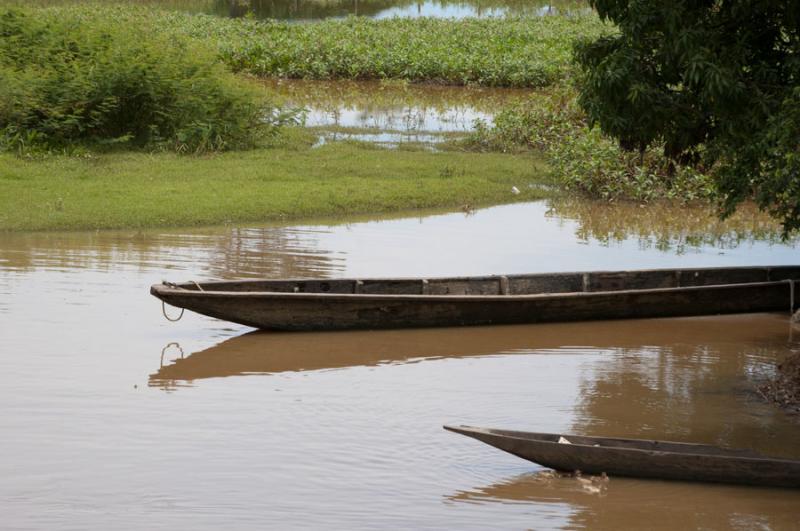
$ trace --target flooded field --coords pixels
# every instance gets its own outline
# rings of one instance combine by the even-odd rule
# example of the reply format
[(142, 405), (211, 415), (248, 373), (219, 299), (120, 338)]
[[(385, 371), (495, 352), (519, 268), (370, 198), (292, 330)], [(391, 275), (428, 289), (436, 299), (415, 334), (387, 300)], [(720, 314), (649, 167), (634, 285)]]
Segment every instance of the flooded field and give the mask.
[(303, 109), (302, 120), (305, 126), (313, 128), (326, 140), (352, 139), (393, 146), (403, 143), (434, 144), (463, 135), (473, 130), (477, 119), (491, 125), (494, 116), (503, 106), (529, 97), (533, 94), (532, 90), (418, 85), (401, 82), (266, 80), (262, 83), (269, 98), (284, 107)]
[(796, 529), (800, 492), (613, 478), (600, 492), (589, 492), (572, 478), (555, 478), (537, 466), (440, 429), (444, 422), (570, 433), (670, 439), (752, 448), (773, 455), (800, 458), (800, 421), (761, 401), (753, 387), (772, 373), (774, 363), (800, 348), (800, 337), (783, 314), (453, 329), (299, 334), (263, 333), (188, 313), (179, 323), (167, 323), (147, 286), (162, 280), (295, 276), (442, 275), (660, 267), (797, 263), (797, 241), (782, 243), (773, 227), (753, 212), (721, 225), (699, 211), (664, 209), (637, 216), (635, 207), (588, 206), (565, 203), (526, 203), (463, 213), (430, 213), (372, 221), (174, 231), (0, 234), (0, 433), (0, 500), (4, 529), (312, 528), (365, 529), (683, 528)]
[[(137, 4), (150, 5), (155, 8), (162, 8), (236, 18), (248, 16), (263, 19), (307, 21), (354, 16), (363, 16), (378, 19), (396, 17), (410, 18), (423, 17), (449, 18), (519, 16), (545, 16), (577, 10), (586, 9), (586, 2), (578, 0), (458, 0), (137, 0)], [(97, 0), (4, 0), (1, 4), (57, 5), (92, 2)], [(130, 3), (130, 0), (109, 0), (118, 3)]]

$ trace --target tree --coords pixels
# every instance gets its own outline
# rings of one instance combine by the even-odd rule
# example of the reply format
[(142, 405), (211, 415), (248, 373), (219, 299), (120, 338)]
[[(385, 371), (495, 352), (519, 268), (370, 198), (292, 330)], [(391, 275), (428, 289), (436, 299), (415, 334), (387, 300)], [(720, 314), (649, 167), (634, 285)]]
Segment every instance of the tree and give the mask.
[(731, 214), (741, 201), (751, 198), (782, 222), (785, 234), (800, 227), (800, 0), (589, 0), (601, 17), (618, 25), (618, 32), (578, 44), (575, 55), (582, 70), (580, 103), (593, 123), (618, 140), (624, 149), (642, 149), (653, 143), (664, 142), (665, 155), (678, 162), (699, 164), (712, 168), (723, 215)]

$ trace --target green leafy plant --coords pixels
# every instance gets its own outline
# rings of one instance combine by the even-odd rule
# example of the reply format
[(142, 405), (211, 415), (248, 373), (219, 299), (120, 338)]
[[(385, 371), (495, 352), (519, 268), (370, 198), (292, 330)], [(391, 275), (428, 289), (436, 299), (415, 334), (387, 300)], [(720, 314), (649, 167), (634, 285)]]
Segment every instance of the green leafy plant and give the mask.
[(711, 194), (709, 178), (704, 173), (689, 165), (682, 165), (664, 156), (657, 145), (637, 153), (626, 151), (620, 148), (613, 139), (589, 127), (586, 115), (578, 104), (575, 89), (565, 83), (539, 92), (529, 99), (507, 107), (495, 116), (493, 127), (480, 121), (465, 143), (467, 148), (476, 150), (510, 152), (532, 149), (546, 154), (554, 178), (562, 185), (590, 197), (608, 200), (624, 199), (640, 201), (650, 201), (658, 199), (674, 199), (685, 201), (708, 199)]
[(25, 151), (36, 149), (67, 151), (79, 143), (100, 147), (115, 145), (196, 153), (252, 146), (262, 136), (271, 134), (287, 117), (275, 114), (272, 108), (261, 101), (258, 91), (235, 77), (216, 61), (213, 54), (189, 38), (177, 36), (169, 37), (142, 24), (123, 24), (108, 20), (86, 20), (78, 12), (58, 11), (1, 10), (0, 15), (0, 145), (8, 150)]
[(298, 24), (271, 20), (236, 19), (149, 9), (141, 7), (112, 5), (97, 9), (78, 6), (45, 9), (57, 15), (79, 16), (85, 20), (114, 20), (122, 24), (143, 24), (167, 35), (179, 35), (198, 40), (214, 48), (218, 57), (234, 71), (273, 77), (315, 79), (399, 79), (440, 84), (521, 87), (546, 86), (560, 79), (572, 68), (572, 43), (578, 36), (597, 36), (611, 31), (611, 26), (605, 24), (593, 13), (578, 13), (568, 16), (471, 19), (395, 18), (380, 20), (358, 17)]
[(578, 47), (576, 56), (583, 70), (580, 102), (591, 120), (628, 150), (643, 151), (658, 145), (669, 158), (689, 163), (700, 161), (718, 168), (713, 183), (725, 215), (730, 215), (741, 202), (754, 198), (760, 207), (781, 220), (786, 233), (800, 228), (800, 41), (800, 2), (796, 0), (723, 1), (591, 0), (601, 17), (618, 25), (619, 34), (589, 37)]

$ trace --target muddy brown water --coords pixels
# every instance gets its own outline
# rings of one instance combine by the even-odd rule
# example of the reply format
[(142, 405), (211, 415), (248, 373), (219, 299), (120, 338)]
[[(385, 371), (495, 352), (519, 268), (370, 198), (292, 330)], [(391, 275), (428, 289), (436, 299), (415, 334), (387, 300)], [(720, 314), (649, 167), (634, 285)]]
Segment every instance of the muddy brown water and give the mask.
[(475, 130), (476, 120), (488, 126), (493, 124), (494, 117), (503, 107), (535, 96), (535, 91), (524, 89), (437, 86), (413, 84), (394, 81), (351, 81), (281, 80), (270, 79), (260, 81), (269, 100), (286, 109), (301, 110), (297, 121), (317, 131), (325, 141), (348, 139), (371, 142), (394, 147), (402, 143), (413, 143), (433, 144), (465, 135)]
[(464, 213), (429, 213), (383, 220), (170, 231), (0, 234), (0, 502), (3, 529), (214, 529), (218, 528), (611, 529), (631, 528), (796, 529), (799, 521), (800, 491), (613, 478), (596, 490), (440, 428), (446, 422), (555, 432), (665, 439), (752, 448), (771, 455), (800, 458), (800, 421), (761, 401), (754, 390), (780, 359), (800, 349), (800, 336), (783, 314), (425, 330), (291, 334), (265, 333), (187, 313), (179, 323), (166, 323), (147, 286), (161, 280), (294, 276), (438, 275), (593, 269), (797, 263), (797, 241), (782, 243), (768, 223), (752, 214), (719, 226), (697, 211), (671, 210), (638, 218), (634, 209), (526, 202)]

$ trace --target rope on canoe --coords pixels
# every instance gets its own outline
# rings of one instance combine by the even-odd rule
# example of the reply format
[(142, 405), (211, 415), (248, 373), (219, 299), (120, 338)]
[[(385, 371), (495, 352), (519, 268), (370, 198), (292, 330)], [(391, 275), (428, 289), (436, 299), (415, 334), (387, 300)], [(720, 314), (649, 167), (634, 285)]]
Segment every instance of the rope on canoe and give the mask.
[[(180, 289), (184, 290), (187, 289), (182, 286), (175, 283), (166, 281), (167, 280), (162, 280), (162, 284), (168, 287), (175, 289)], [(198, 282), (194, 280), (191, 280), (187, 282), (189, 282), (195, 285), (199, 291), (203, 292), (205, 291)]]
[[(173, 319), (167, 315), (166, 310), (166, 304), (162, 299), (162, 313), (167, 320), (171, 322), (175, 322), (180, 321), (183, 316), (185, 309), (181, 307), (181, 311), (178, 317)], [(177, 284), (163, 280), (162, 284), (168, 287), (175, 289), (186, 289), (181, 286)], [(199, 291), (204, 292), (204, 290), (198, 282), (193, 280), (188, 281), (193, 283)]]
[(175, 322), (180, 321), (183, 316), (185, 308), (182, 308), (178, 317), (174, 319), (169, 317), (166, 312), (165, 305), (166, 307), (166, 303), (162, 300), (162, 313), (167, 320), (171, 322)]

